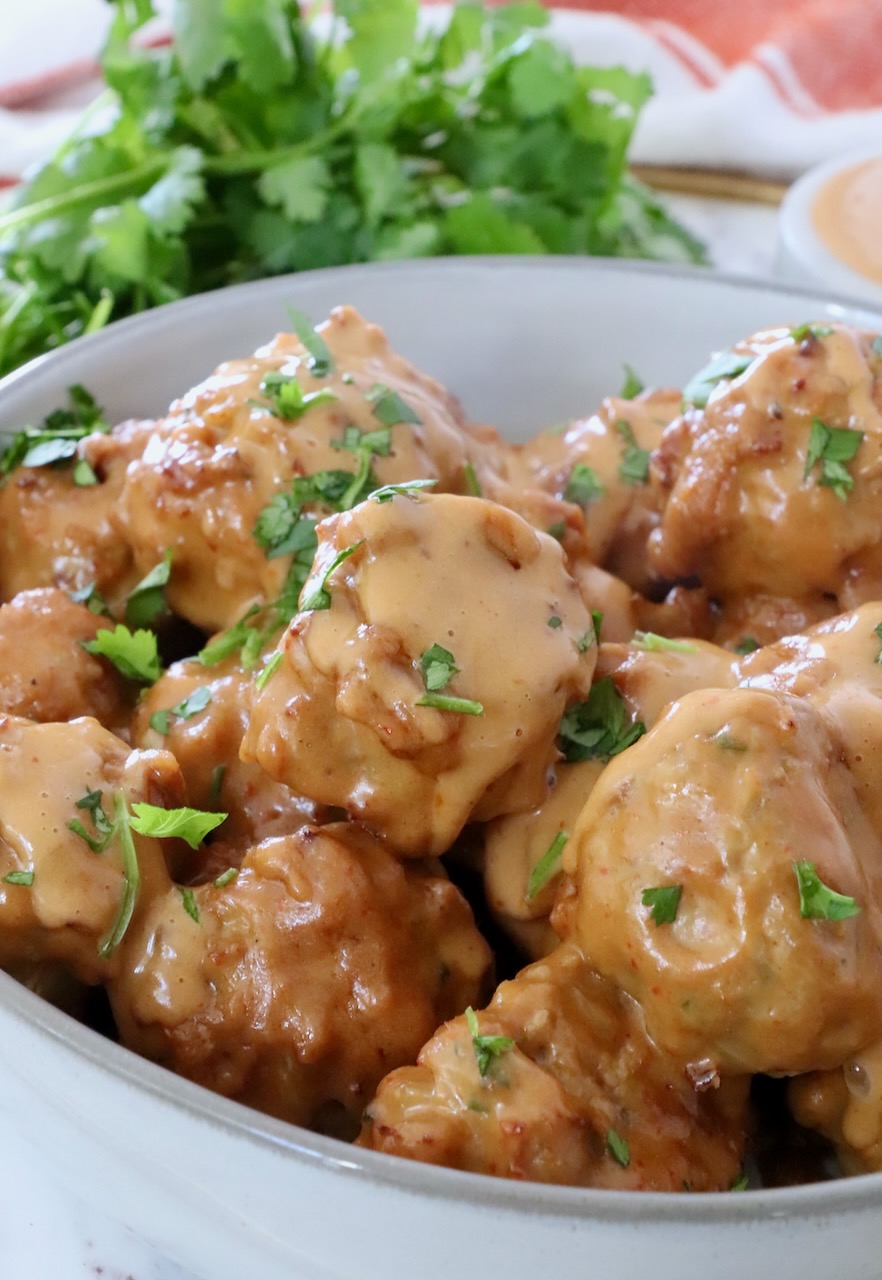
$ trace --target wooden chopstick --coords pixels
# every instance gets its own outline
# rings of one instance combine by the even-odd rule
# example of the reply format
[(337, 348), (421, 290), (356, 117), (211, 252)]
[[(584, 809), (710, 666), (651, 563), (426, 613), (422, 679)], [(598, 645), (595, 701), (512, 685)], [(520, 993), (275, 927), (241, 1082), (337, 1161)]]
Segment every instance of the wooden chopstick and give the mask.
[(789, 186), (787, 182), (764, 179), (745, 173), (721, 170), (657, 165), (632, 165), (634, 176), (654, 189), (709, 198), (750, 202), (776, 206), (780, 204)]

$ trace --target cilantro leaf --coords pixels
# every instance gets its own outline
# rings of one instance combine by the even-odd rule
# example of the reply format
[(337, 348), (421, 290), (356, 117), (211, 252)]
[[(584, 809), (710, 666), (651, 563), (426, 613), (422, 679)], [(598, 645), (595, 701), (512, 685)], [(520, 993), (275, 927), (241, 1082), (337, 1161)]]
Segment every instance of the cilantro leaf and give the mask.
[(178, 886), (182, 901), (183, 908), (188, 916), (196, 923), (200, 923), (200, 915), (197, 903), (193, 889), (189, 887)]
[(376, 383), (365, 393), (375, 416), (383, 425), (390, 428), (401, 423), (420, 425), (422, 420), (416, 411), (397, 392), (382, 384)]
[(431, 647), (422, 653), (419, 664), (426, 690), (431, 692), (443, 689), (460, 669), (455, 664), (455, 659), (453, 653), (434, 642)]
[(143, 835), (158, 838), (176, 837), (184, 840), (192, 849), (197, 849), (208, 834), (222, 824), (228, 815), (224, 813), (211, 813), (187, 807), (168, 809), (146, 803), (133, 803), (132, 808), (133, 816), (130, 820), (132, 829)]
[(363, 544), (363, 539), (340, 551), (334, 558), (329, 566), (322, 575), (318, 585), (300, 604), (300, 612), (311, 612), (329, 609), (331, 604), (331, 596), (327, 585), (330, 577), (340, 565), (357, 551)]
[(274, 416), (285, 421), (296, 421), (311, 408), (324, 403), (332, 403), (338, 398), (328, 387), (309, 393), (304, 392), (296, 376), (292, 374), (285, 374), (280, 371), (271, 371), (264, 377), (260, 387), (261, 392), (268, 400), (267, 410)]
[(486, 1076), (497, 1059), (509, 1051), (515, 1043), (513, 1038), (499, 1035), (492, 1036), (480, 1034), (478, 1019), (473, 1009), (470, 1005), (465, 1011), (465, 1019), (477, 1062), (479, 1073), (482, 1078)]
[(623, 1138), (612, 1128), (607, 1131), (607, 1146), (611, 1154), (618, 1164), (623, 1168), (627, 1168), (630, 1163), (630, 1152), (629, 1145), (626, 1139)]
[(625, 446), (622, 459), (618, 471), (619, 478), (622, 482), (632, 484), (645, 484), (649, 479), (650, 451), (640, 448), (637, 443), (632, 427), (624, 419), (615, 423), (615, 429), (621, 438)]
[(307, 367), (316, 378), (327, 377), (335, 368), (335, 363), (328, 346), (304, 313), (288, 305), (287, 310), (294, 332), (308, 353)]
[(790, 329), (790, 335), (794, 342), (799, 343), (809, 337), (818, 338), (828, 336), (834, 332), (833, 328), (830, 326), (808, 323), (803, 323)]
[(143, 628), (152, 626), (168, 608), (164, 590), (169, 581), (172, 563), (172, 550), (167, 548), (162, 559), (132, 590), (127, 598), (125, 615), (126, 623), (130, 628)]
[(745, 656), (757, 650), (761, 647), (758, 641), (753, 636), (744, 636), (734, 647), (734, 652), (740, 655)]
[(853, 460), (864, 438), (864, 433), (855, 429), (830, 427), (815, 417), (811, 425), (803, 480), (807, 481), (814, 466), (820, 462), (820, 473), (818, 481), (820, 485), (830, 487), (841, 501), (846, 501), (848, 494), (854, 487), (854, 479), (844, 464)]
[(630, 365), (626, 363), (624, 366), (625, 376), (622, 387), (619, 393), (620, 398), (630, 400), (634, 399), (645, 390), (645, 385)]
[(106, 628), (99, 631), (93, 641), (83, 642), (83, 647), (90, 653), (105, 657), (114, 664), (125, 677), (146, 684), (153, 684), (161, 675), (157, 638), (153, 631), (141, 629), (133, 631), (123, 624), (117, 624), (116, 628)]
[(711, 394), (721, 381), (734, 379), (746, 371), (754, 362), (755, 356), (728, 351), (715, 356), (708, 364), (690, 379), (683, 391), (683, 400), (688, 404), (698, 408), (706, 407)]
[(622, 752), (639, 739), (647, 730), (643, 722), (630, 720), (623, 700), (611, 678), (607, 675), (593, 685), (587, 699), (568, 708), (562, 720), (557, 744), (568, 762), (577, 762), (595, 758), (606, 759)]
[(803, 918), (839, 921), (850, 918), (860, 913), (861, 909), (854, 898), (834, 891), (821, 881), (816, 871), (815, 864), (810, 861), (793, 861), (799, 892), (800, 914)]
[(604, 496), (606, 490), (593, 467), (583, 463), (578, 463), (573, 466), (563, 494), (565, 500), (584, 506), (590, 502)]
[(643, 905), (651, 908), (651, 917), (656, 926), (672, 923), (676, 917), (682, 893), (682, 885), (677, 884), (673, 885), (645, 888), (642, 892), (641, 899)]
[(170, 730), (172, 718), (186, 721), (201, 713), (210, 704), (212, 697), (212, 691), (211, 686), (200, 686), (174, 707), (157, 711), (151, 715), (149, 723), (153, 729), (163, 735), (167, 735)]
[(643, 651), (660, 652), (668, 651), (688, 654), (696, 652), (696, 646), (690, 642), (673, 640), (651, 632), (646, 632), (638, 630), (634, 634), (630, 643), (634, 647)]

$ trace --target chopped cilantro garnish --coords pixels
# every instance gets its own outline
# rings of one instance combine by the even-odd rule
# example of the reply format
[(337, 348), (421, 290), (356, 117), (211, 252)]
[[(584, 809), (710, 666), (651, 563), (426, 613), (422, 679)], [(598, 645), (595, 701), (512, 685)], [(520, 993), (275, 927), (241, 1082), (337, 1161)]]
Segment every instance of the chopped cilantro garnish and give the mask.
[(882, 336), (876, 336), (871, 343), (871, 348), (876, 355), (882, 358)]
[(444, 694), (427, 692), (416, 701), (416, 706), (427, 707), (474, 716), (484, 716), (483, 704), (474, 700)]
[(371, 406), (375, 417), (388, 428), (403, 423), (421, 425), (422, 420), (415, 410), (397, 392), (382, 384), (377, 383), (372, 386), (365, 395)]
[(282, 651), (276, 651), (269, 659), (262, 670), (255, 679), (255, 687), (258, 691), (262, 691), (278, 669), (283, 659), (284, 655)]
[(162, 559), (132, 590), (127, 598), (125, 616), (126, 624), (131, 628), (144, 628), (152, 626), (168, 608), (165, 593), (165, 588), (169, 582), (172, 563), (172, 550), (167, 548)]
[(732, 1180), (729, 1189), (732, 1192), (741, 1192), (749, 1189), (749, 1178), (746, 1172), (742, 1172)]
[(606, 490), (593, 467), (583, 463), (578, 463), (573, 466), (563, 494), (564, 500), (584, 506), (590, 502), (604, 496)]
[(122, 940), (133, 916), (140, 888), (140, 871), (137, 854), (132, 836), (129, 816), (125, 797), (120, 791), (113, 796), (114, 808), (113, 835), (117, 838), (120, 849), (124, 881), (123, 894), (117, 914), (109, 933), (99, 945), (99, 955), (104, 959), (113, 952)]
[(882, 664), (882, 621), (873, 630), (873, 634), (877, 637), (880, 647), (875, 659), (875, 663)]
[(95, 486), (99, 483), (99, 479), (95, 471), (89, 462), (83, 458), (78, 458), (74, 465), (72, 472), (72, 478), (75, 485), (79, 487), (91, 487)]
[(470, 460), (466, 460), (464, 464), (464, 472), (466, 491), (469, 496), (478, 497), (483, 497), (483, 491), (474, 465)]
[(372, 500), (382, 504), (387, 503), (397, 496), (405, 496), (414, 499), (421, 491), (436, 487), (438, 479), (419, 479), (411, 481), (387, 485), (375, 490), (369, 495)]
[(186, 807), (167, 809), (147, 803), (133, 803), (132, 808), (133, 816), (130, 820), (131, 828), (143, 835), (158, 838), (176, 837), (182, 839), (194, 849), (198, 848), (207, 835), (219, 826), (227, 817), (227, 813), (213, 813)]
[(831, 889), (820, 880), (814, 864), (810, 861), (796, 861), (793, 863), (799, 890), (800, 913), (803, 918), (841, 921), (859, 914), (861, 909), (853, 897), (841, 894)]
[[(72, 462), (76, 456), (78, 442), (94, 432), (108, 433), (110, 428), (94, 398), (82, 386), (74, 385), (68, 389), (69, 408), (55, 410), (48, 415), (41, 427), (27, 427), (15, 434), (0, 458), (0, 477), (4, 477), (18, 467), (37, 468), (63, 462)], [(76, 484), (95, 483), (84, 479), (86, 473), (81, 470), (74, 478)]]
[(264, 405), (257, 402), (256, 407), (261, 408), (283, 421), (295, 421), (304, 415), (309, 409), (322, 404), (334, 402), (338, 399), (329, 388), (323, 388), (315, 392), (305, 393), (295, 375), (285, 374), (280, 371), (269, 371), (261, 382), (260, 390), (268, 403)]
[(328, 346), (304, 313), (289, 305), (287, 310), (294, 332), (308, 353), (307, 367), (316, 379), (328, 376), (335, 368), (334, 360)]
[(696, 652), (696, 646), (689, 642), (673, 640), (651, 632), (645, 632), (637, 630), (634, 634), (631, 641), (632, 646), (644, 651), (657, 652), (667, 651), (688, 654)]
[(846, 501), (848, 494), (854, 487), (854, 479), (844, 464), (853, 460), (864, 437), (864, 433), (855, 429), (830, 427), (815, 417), (811, 426), (803, 480), (807, 480), (814, 466), (820, 462), (821, 466), (818, 484), (832, 488), (840, 501)]
[(465, 1011), (465, 1019), (476, 1057), (479, 1073), (482, 1078), (486, 1077), (494, 1061), (510, 1050), (514, 1044), (514, 1038), (497, 1035), (480, 1035), (478, 1020), (473, 1008), (469, 1006)]
[(208, 798), (210, 806), (217, 805), (226, 771), (226, 764), (218, 764), (212, 771)]
[(419, 664), (426, 690), (434, 692), (445, 688), (454, 675), (459, 672), (460, 668), (456, 666), (454, 655), (448, 650), (435, 643), (420, 656)]
[(562, 628), (562, 620), (558, 615), (552, 614), (547, 621), (547, 625), (552, 629), (556, 630)]
[(820, 338), (828, 336), (834, 332), (833, 328), (829, 326), (810, 323), (803, 323), (790, 329), (790, 335), (794, 342), (800, 343), (809, 337)]
[(627, 1168), (630, 1163), (630, 1151), (628, 1142), (624, 1138), (620, 1137), (616, 1131), (612, 1128), (608, 1130), (606, 1139), (608, 1148), (611, 1154), (618, 1164), (623, 1168)]
[(327, 585), (329, 579), (336, 569), (350, 557), (363, 545), (364, 538), (343, 549), (336, 555), (328, 568), (322, 575), (319, 584), (300, 604), (300, 612), (309, 612), (325, 610), (331, 607), (331, 597)]
[(599, 610), (591, 610), (592, 625), (577, 639), (577, 649), (579, 653), (583, 653), (590, 649), (594, 644), (599, 644), (600, 640), (604, 614)]
[(569, 832), (561, 830), (557, 834), (547, 850), (537, 864), (533, 868), (529, 878), (526, 896), (527, 901), (531, 901), (559, 872), (564, 848), (569, 838)]
[(561, 541), (565, 536), (567, 527), (565, 520), (562, 519), (549, 526), (546, 532), (557, 541)]
[(94, 580), (81, 589), (69, 593), (69, 597), (72, 602), (84, 604), (91, 613), (101, 616), (110, 616), (110, 611), (106, 602), (98, 590)]
[(623, 700), (611, 678), (607, 676), (593, 684), (587, 699), (568, 708), (561, 722), (558, 745), (567, 761), (577, 762), (595, 758), (606, 759), (620, 753), (637, 741), (647, 730), (641, 721), (631, 722)]
[(629, 364), (625, 363), (624, 366), (625, 376), (622, 387), (619, 393), (620, 398), (628, 400), (633, 399), (644, 391), (645, 385), (640, 378)]
[(103, 792), (96, 789), (85, 793), (75, 804), (75, 808), (90, 814), (96, 834), (91, 836), (77, 818), (67, 822), (68, 828), (82, 839), (93, 852), (100, 853), (106, 849), (116, 832), (104, 809), (102, 801)]
[(688, 382), (683, 392), (683, 399), (686, 404), (699, 408), (706, 407), (711, 393), (721, 381), (736, 378), (746, 371), (754, 362), (755, 356), (746, 354), (739, 354), (729, 351), (716, 356)]
[(183, 908), (187, 915), (197, 923), (200, 923), (200, 915), (197, 903), (193, 889), (189, 887), (178, 886), (182, 901)]
[(645, 484), (649, 479), (650, 451), (640, 448), (637, 443), (632, 428), (628, 422), (621, 420), (615, 423), (615, 429), (623, 441), (625, 446), (623, 456), (618, 471), (619, 478), (623, 483), (634, 484)]
[(105, 657), (114, 664), (125, 677), (146, 684), (152, 684), (160, 677), (161, 671), (156, 634), (151, 631), (141, 629), (133, 631), (119, 623), (115, 628), (105, 628), (97, 632), (95, 640), (83, 642), (83, 646), (88, 652)]
[(757, 650), (761, 647), (758, 641), (753, 636), (744, 636), (734, 647), (734, 652), (743, 656), (747, 655)]
[(651, 908), (651, 918), (656, 926), (672, 923), (676, 917), (682, 893), (682, 885), (672, 885), (647, 888), (642, 891), (641, 900), (643, 905)]
[(158, 710), (152, 714), (149, 721), (151, 728), (164, 736), (168, 734), (171, 728), (172, 718), (187, 721), (202, 711), (211, 703), (212, 691), (210, 686), (200, 686), (175, 706), (171, 708)]
[(34, 870), (28, 870), (10, 871), (2, 877), (2, 882), (6, 884), (13, 885), (23, 886), (27, 887), (32, 885), (34, 881)]
[(225, 887), (236, 879), (238, 875), (238, 869), (235, 867), (229, 867), (226, 871), (217, 876), (213, 882), (214, 888), (221, 888)]

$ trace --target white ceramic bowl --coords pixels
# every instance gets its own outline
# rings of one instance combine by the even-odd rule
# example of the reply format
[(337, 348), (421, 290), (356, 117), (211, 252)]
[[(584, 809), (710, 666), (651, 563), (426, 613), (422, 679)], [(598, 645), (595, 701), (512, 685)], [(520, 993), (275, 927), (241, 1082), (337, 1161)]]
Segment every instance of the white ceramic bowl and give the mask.
[[(486, 1274), (514, 1280), (553, 1275), (554, 1280), (746, 1280), (872, 1280), (882, 1275), (882, 1175), (798, 1188), (697, 1196), (598, 1192), (496, 1181), (362, 1152), (259, 1115), (165, 1072), (79, 1025), (0, 974), (0, 1091), (11, 1117), (79, 1193), (205, 1280), (451, 1280), (454, 1276)], [(291, 302), (318, 320), (335, 304), (349, 302), (386, 327), (395, 345), (460, 395), (468, 411), (520, 434), (593, 407), (604, 392), (617, 389), (626, 360), (650, 382), (681, 384), (715, 350), (760, 327), (834, 318), (882, 328), (882, 314), (828, 302), (818, 294), (696, 272), (585, 260), (491, 259), (423, 262), (332, 270), (266, 282), (187, 301), (117, 325), (41, 360), (0, 382), (0, 427), (11, 428), (44, 415), (75, 380), (90, 387), (114, 417), (156, 413), (226, 356), (246, 353), (285, 324), (284, 304)]]
[[(882, 307), (882, 284), (848, 265), (845, 261), (834, 253), (818, 232), (813, 211), (820, 192), (831, 180), (866, 161), (878, 160), (882, 152), (882, 143), (852, 152), (815, 166), (794, 183), (785, 196), (779, 213), (776, 255), (776, 271), (787, 280), (869, 302)], [(882, 202), (874, 211), (882, 234)]]

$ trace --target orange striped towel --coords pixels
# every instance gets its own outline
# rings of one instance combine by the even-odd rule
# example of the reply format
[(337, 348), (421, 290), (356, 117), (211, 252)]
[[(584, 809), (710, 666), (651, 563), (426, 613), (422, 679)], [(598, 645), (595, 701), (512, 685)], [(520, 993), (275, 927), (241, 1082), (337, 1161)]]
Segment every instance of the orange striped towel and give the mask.
[[(729, 168), (789, 179), (817, 162), (853, 148), (882, 143), (882, 0), (617, 0), (557, 0), (552, 6), (552, 34), (568, 44), (579, 61), (650, 71), (657, 91), (641, 118), (631, 154), (635, 162)], [(109, 9), (104, 0), (28, 0), (28, 4), (11, 6), (0, 28), (0, 183), (14, 181), (27, 165), (44, 157), (71, 130), (82, 106), (97, 89), (95, 56), (106, 31)], [(158, 9), (168, 12), (172, 0), (155, 0)], [(424, 0), (437, 11), (437, 0)]]

